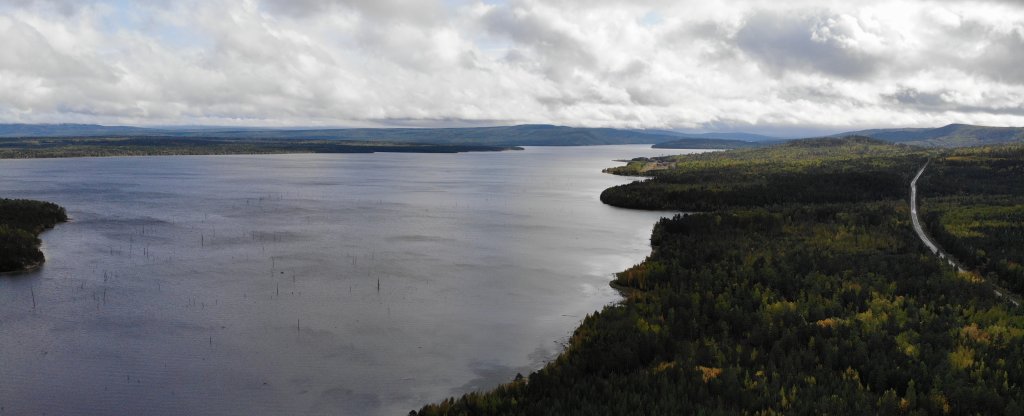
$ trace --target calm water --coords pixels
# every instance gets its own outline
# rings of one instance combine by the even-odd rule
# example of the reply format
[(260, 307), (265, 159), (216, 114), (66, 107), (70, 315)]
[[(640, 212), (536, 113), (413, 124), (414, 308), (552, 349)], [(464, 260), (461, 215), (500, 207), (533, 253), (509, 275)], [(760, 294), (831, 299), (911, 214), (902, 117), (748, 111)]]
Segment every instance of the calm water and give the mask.
[(618, 298), (608, 285), (610, 274), (642, 260), (649, 251), (648, 236), (660, 214), (617, 209), (599, 203), (600, 191), (630, 179), (600, 173), (616, 159), (670, 153), (635, 145), (577, 148), (532, 148), (519, 152), (444, 155), (414, 154), (155, 157), (0, 161), (0, 196), (49, 200), (65, 206), (73, 220), (43, 235), (47, 264), (38, 272), (0, 277), (0, 414), (403, 414), (426, 403), (497, 384), (537, 368), (553, 356), (581, 318)]

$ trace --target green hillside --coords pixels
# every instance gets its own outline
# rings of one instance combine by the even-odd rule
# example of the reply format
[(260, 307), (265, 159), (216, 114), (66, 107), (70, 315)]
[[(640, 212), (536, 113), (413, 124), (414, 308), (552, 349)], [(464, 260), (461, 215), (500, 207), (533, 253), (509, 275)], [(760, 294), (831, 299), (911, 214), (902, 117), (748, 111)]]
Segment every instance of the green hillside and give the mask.
[(876, 139), (905, 144), (942, 147), (959, 147), (1000, 144), (1024, 141), (1024, 128), (1018, 127), (994, 127), (959, 124), (951, 124), (946, 126), (937, 128), (880, 129), (849, 132), (839, 134), (834, 136), (840, 137), (853, 135), (871, 137)]

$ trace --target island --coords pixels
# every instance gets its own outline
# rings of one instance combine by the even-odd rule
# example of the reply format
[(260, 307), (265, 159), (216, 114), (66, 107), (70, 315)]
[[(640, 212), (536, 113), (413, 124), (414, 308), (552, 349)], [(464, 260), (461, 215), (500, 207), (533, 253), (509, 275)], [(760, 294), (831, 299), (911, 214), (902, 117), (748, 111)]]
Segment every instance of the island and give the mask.
[[(652, 177), (603, 191), (601, 201), (618, 207), (685, 212), (659, 221), (651, 236), (652, 253), (645, 261), (617, 274), (612, 285), (622, 289), (625, 299), (585, 318), (559, 357), (539, 370), (491, 390), (448, 399), (412, 412), (421, 415), (877, 414), (1024, 414), (1024, 313), (1007, 292), (992, 290), (996, 283), (1017, 291), (1023, 286), (1024, 144), (958, 149), (931, 149), (883, 142), (863, 137), (798, 140), (774, 146), (634, 161), (610, 172)], [(959, 268), (932, 253), (915, 232), (909, 207), (911, 183), (926, 164), (917, 187), (927, 232), (965, 267)]]
[(45, 259), (40, 249), (41, 242), (39, 234), (59, 223), (67, 221), (68, 217), (64, 208), (49, 202), (19, 199), (0, 199), (0, 264), (0, 273), (20, 272), (34, 269), (42, 265)]

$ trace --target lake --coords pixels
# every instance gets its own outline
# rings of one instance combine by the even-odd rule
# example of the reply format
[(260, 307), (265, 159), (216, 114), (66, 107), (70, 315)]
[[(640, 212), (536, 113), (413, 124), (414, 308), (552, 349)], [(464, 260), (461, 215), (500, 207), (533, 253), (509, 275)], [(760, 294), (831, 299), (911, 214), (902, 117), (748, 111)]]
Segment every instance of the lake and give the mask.
[(691, 152), (628, 145), (587, 147), (533, 147), (514, 152), (447, 154), (332, 154), (0, 160), (0, 197), (48, 200), (66, 207), (72, 220), (42, 235), (47, 263), (38, 271), (0, 278), (0, 414), (146, 414), (157, 415), (282, 414), (404, 414), (427, 403), (479, 389), (487, 389), (538, 368), (556, 355), (581, 318), (620, 298), (608, 285), (612, 274), (641, 261), (649, 252), (649, 234), (660, 213), (616, 209), (599, 203), (601, 190), (632, 179), (600, 173), (617, 159)]

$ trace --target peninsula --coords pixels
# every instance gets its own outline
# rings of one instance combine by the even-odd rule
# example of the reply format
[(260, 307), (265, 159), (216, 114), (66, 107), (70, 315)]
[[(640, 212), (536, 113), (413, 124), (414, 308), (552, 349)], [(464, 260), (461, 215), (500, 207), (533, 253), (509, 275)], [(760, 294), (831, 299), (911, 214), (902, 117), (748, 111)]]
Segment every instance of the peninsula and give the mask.
[(40, 266), (45, 261), (44, 256), (40, 249), (41, 241), (38, 234), (68, 220), (65, 209), (53, 203), (20, 199), (0, 199), (0, 254), (0, 273), (26, 271)]

